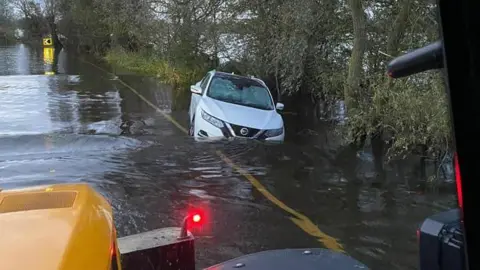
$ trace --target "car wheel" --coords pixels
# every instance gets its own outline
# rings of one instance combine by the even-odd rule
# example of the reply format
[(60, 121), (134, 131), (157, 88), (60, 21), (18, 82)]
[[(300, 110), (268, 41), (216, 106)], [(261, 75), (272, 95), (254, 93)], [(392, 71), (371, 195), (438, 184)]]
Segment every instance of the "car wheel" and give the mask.
[(192, 121), (190, 124), (189, 129), (189, 134), (190, 136), (194, 136), (195, 129), (194, 125), (195, 121), (195, 116), (193, 116)]

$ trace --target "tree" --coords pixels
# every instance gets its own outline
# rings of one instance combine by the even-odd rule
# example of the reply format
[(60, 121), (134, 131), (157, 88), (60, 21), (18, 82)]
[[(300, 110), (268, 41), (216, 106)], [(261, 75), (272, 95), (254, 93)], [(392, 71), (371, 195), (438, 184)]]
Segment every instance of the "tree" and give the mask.
[(353, 25), (353, 31), (354, 41), (348, 69), (348, 74), (345, 85), (345, 101), (347, 108), (347, 112), (358, 113), (354, 110), (359, 107), (361, 101), (361, 97), (365, 95), (362, 92), (362, 84), (364, 71), (363, 62), (366, 49), (367, 40), (366, 23), (366, 17), (363, 5), (363, 0), (349, 0)]
[(6, 42), (12, 41), (14, 38), (14, 34), (15, 28), (13, 14), (12, 6), (9, 0), (0, 0), (0, 41), (3, 41), (2, 40)]

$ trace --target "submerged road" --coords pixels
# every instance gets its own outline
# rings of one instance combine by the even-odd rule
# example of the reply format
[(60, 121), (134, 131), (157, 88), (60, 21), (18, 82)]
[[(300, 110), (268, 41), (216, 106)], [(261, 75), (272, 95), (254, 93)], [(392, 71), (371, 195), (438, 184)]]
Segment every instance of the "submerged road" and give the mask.
[(72, 57), (62, 51), (58, 57), (58, 71), (56, 75), (44, 75), (50, 65), (45, 65), (43, 52), (20, 45), (0, 48), (0, 189), (66, 182), (87, 182), (107, 197), (114, 207), (117, 228), (120, 236), (180, 224), (184, 214), (192, 207), (200, 207), (207, 212), (207, 224), (197, 233), (197, 262), (200, 268), (247, 253), (276, 248), (327, 247), (344, 251), (374, 269), (416, 269), (418, 262), (415, 229), (422, 220), (433, 213), (449, 208), (455, 201), (452, 193), (416, 193), (411, 188), (414, 182), (408, 176), (408, 164), (391, 173), (391, 183), (387, 185), (372, 185), (369, 181), (373, 166), (369, 153), (342, 149), (335, 146), (338, 139), (324, 126), (317, 127), (317, 135), (306, 139), (297, 134), (296, 119), (285, 118), (287, 130), (294, 130), (283, 145), (266, 145), (250, 141), (196, 142), (184, 133), (187, 116), (185, 111), (171, 111), (174, 100), (170, 87), (148, 78), (122, 73), (115, 79), (108, 68)]

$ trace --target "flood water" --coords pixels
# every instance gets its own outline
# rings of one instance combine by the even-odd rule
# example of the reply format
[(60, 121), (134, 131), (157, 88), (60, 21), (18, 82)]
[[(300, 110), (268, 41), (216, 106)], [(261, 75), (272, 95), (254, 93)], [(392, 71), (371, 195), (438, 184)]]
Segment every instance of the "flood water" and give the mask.
[[(347, 253), (374, 269), (417, 269), (418, 259), (416, 228), (429, 215), (453, 207), (455, 200), (454, 191), (435, 191), (420, 192), (416, 189), (415, 162), (404, 162), (388, 172), (388, 182), (379, 184), (372, 180), (375, 173), (371, 154), (367, 149), (358, 152), (338, 146), (339, 139), (329, 126), (320, 124), (309, 132), (302, 132), (301, 122), (295, 115), (285, 114), (287, 138), (283, 145), (267, 145), (254, 141), (195, 142), (129, 89), (107, 74), (62, 51), (58, 57), (58, 72), (54, 75), (44, 75), (52, 66), (45, 64), (43, 51), (22, 45), (8, 47), (0, 47), (0, 188), (5, 189), (45, 184), (85, 182), (90, 184), (112, 203), (119, 236), (123, 236), (167, 226), (178, 226), (190, 207), (200, 207), (208, 213), (208, 219), (202, 231), (197, 232), (197, 266), (204, 267), (241, 255), (268, 249), (322, 247), (321, 243), (291, 222), (290, 214), (279, 208), (254, 188), (248, 180), (219, 158), (215, 151), (220, 150), (236, 164), (257, 178), (273, 195), (291, 208), (305, 215), (323, 232), (338, 239)], [(171, 111), (173, 95), (169, 87), (149, 78), (120, 73), (118, 77), (184, 126), (187, 122), (186, 111)]]

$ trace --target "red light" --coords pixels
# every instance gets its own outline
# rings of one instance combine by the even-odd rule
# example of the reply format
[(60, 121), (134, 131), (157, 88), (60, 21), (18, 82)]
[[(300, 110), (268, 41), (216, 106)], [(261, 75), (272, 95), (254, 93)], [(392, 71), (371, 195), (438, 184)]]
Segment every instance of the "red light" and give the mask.
[[(210, 220), (211, 215), (210, 214), (209, 207), (210, 206), (198, 203), (197, 202), (195, 206), (190, 206), (186, 211), (186, 216), (185, 218), (187, 229), (193, 233), (208, 233), (211, 231), (210, 224)], [(185, 216), (185, 213), (181, 214)]]
[(201, 221), (201, 215), (199, 214), (194, 214), (192, 217), (192, 221), (195, 223), (197, 223)]
[(459, 166), (457, 153), (455, 151), (454, 157), (455, 175), (456, 184), (458, 199), (460, 209), (461, 208), (463, 208), (463, 196), (462, 192), (461, 179), (460, 168)]

